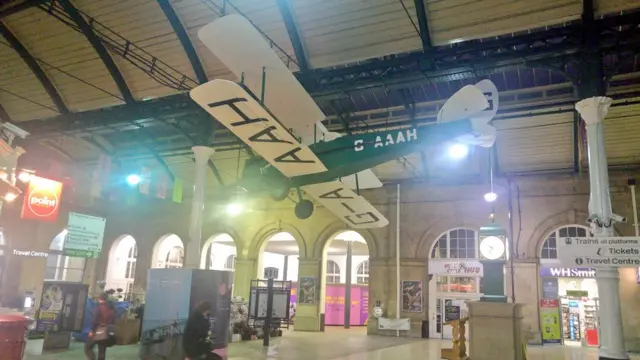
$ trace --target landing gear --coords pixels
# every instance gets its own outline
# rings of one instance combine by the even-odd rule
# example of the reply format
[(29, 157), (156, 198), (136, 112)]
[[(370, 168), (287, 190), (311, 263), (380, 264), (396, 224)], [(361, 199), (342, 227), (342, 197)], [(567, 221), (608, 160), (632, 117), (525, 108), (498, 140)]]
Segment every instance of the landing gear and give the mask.
[(303, 199), (301, 190), (298, 188), (296, 188), (299, 200), (295, 207), (295, 213), (298, 218), (303, 220), (309, 218), (313, 214), (314, 210), (314, 206), (313, 202), (309, 200)]
[(289, 195), (289, 188), (284, 188), (280, 189), (277, 189), (270, 193), (270, 195), (271, 199), (277, 202), (279, 202), (285, 200)]
[(303, 220), (308, 218), (313, 214), (314, 210), (314, 205), (312, 201), (304, 199), (303, 199), (297, 203), (295, 207), (295, 213), (298, 218)]

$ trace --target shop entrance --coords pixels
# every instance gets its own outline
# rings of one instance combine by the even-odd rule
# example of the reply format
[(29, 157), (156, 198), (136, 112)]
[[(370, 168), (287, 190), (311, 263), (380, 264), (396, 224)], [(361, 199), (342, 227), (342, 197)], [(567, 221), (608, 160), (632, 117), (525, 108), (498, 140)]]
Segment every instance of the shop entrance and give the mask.
[[(435, 302), (435, 320), (431, 326), (430, 333), (430, 338), (445, 339), (452, 339), (452, 326), (444, 324), (448, 321), (462, 318), (468, 315), (467, 300), (463, 299), (441, 298), (437, 298)], [(468, 322), (465, 325), (466, 334), (469, 334)]]
[(541, 321), (543, 342), (548, 344), (559, 343), (571, 346), (588, 346), (597, 347), (599, 343), (599, 328), (597, 315), (599, 310), (598, 291), (594, 269), (578, 268), (555, 268), (542, 266), (541, 271), (542, 296), (540, 302)]

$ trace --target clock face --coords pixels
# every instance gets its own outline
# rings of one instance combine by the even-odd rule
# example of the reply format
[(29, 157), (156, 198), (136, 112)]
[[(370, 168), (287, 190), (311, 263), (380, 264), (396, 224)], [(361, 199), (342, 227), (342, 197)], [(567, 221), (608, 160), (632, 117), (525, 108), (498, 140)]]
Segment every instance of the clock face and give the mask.
[(479, 250), (482, 256), (486, 259), (491, 260), (495, 260), (501, 258), (504, 254), (506, 249), (503, 240), (497, 237), (493, 236), (489, 236), (482, 239)]

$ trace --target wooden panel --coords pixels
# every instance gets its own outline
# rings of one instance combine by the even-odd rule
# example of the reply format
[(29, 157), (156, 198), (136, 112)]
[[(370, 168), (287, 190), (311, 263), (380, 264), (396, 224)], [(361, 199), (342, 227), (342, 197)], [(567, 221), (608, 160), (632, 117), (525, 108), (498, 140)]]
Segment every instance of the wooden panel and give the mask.
[(498, 130), (498, 135), (496, 144), (498, 153), (498, 159), (501, 172), (522, 172), (548, 170), (570, 169), (573, 165), (573, 112), (552, 115), (536, 116), (505, 120), (495, 120), (494, 124)]
[(35, 7), (4, 19), (20, 40), (33, 56), (47, 63), (42, 65), (54, 84), (59, 90), (68, 107), (72, 111), (83, 111), (115, 105), (122, 103), (118, 89), (102, 62), (87, 40), (86, 37), (45, 12)]
[(433, 45), (440, 45), (472, 39), (482, 38), (558, 24), (579, 18), (582, 10), (582, 0), (539, 0), (535, 1), (523, 0), (428, 0), (426, 5), (432, 41)]
[(640, 105), (628, 105), (630, 106), (611, 107), (604, 122), (605, 144), (605, 150), (610, 165), (637, 163), (640, 158), (640, 129)]
[(404, 0), (404, 4), (407, 8), (411, 18), (407, 14), (398, 0), (353, 0), (349, 1), (337, 0), (318, 1), (314, 0), (292, 0), (293, 8), (306, 49), (311, 67), (323, 67), (353, 62), (375, 57), (415, 50), (421, 48), (421, 40), (411, 20), (417, 25), (413, 1)]
[[(135, 0), (103, 2), (88, 0), (76, 1), (77, 7), (123, 38), (133, 43), (175, 70), (164, 67), (171, 75), (179, 81), (183, 75), (197, 81), (195, 74), (180, 42), (172, 27), (158, 4), (156, 0)], [(178, 91), (160, 83), (130, 62), (118, 55), (112, 55), (134, 97), (138, 100), (143, 100), (174, 94)], [(147, 54), (144, 59), (151, 60)], [(143, 54), (139, 52), (135, 54)]]
[(11, 117), (15, 121), (20, 121), (29, 120), (54, 116), (58, 114), (53, 102), (33, 73), (15, 50), (9, 46), (4, 39), (0, 37), (0, 103)]
[(640, 1), (636, 0), (595, 0), (594, 3), (596, 14), (601, 15), (609, 14), (637, 9), (640, 9)]

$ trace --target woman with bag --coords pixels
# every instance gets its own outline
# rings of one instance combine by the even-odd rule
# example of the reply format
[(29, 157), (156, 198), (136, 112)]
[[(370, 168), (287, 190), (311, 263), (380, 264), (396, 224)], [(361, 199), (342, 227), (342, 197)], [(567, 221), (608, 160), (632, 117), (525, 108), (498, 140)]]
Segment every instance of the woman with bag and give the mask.
[[(98, 304), (94, 310), (91, 329), (87, 340), (85, 344), (85, 354), (88, 360), (101, 360), (105, 360), (107, 347), (112, 347), (115, 343), (115, 321), (116, 315), (114, 306), (109, 301), (109, 296), (106, 292), (99, 296)], [(98, 355), (97, 359), (93, 350), (96, 345), (98, 346)]]

